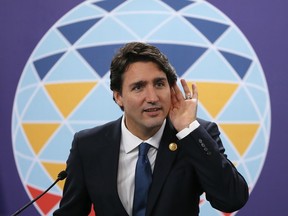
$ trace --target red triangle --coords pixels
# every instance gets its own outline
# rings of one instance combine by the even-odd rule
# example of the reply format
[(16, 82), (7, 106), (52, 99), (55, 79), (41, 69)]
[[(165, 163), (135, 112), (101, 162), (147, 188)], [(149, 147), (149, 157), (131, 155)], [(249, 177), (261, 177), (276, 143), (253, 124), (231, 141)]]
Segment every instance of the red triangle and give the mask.
[[(60, 201), (61, 198), (62, 197), (57, 195), (49, 193), (47, 193), (44, 195), (39, 199), (36, 202), (37, 205), (40, 209), (45, 215), (49, 213), (54, 206)], [(44, 191), (34, 188), (28, 185), (27, 186), (27, 187), (30, 193), (33, 198), (34, 199), (42, 193), (44, 192)]]

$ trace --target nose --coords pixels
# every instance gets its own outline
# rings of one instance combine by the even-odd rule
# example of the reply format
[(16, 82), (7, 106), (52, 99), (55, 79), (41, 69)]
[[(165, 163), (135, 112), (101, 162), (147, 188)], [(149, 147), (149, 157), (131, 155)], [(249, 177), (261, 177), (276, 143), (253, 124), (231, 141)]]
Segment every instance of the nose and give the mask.
[(146, 102), (150, 103), (154, 103), (158, 101), (159, 99), (159, 98), (157, 94), (156, 89), (153, 87), (147, 87), (146, 92)]

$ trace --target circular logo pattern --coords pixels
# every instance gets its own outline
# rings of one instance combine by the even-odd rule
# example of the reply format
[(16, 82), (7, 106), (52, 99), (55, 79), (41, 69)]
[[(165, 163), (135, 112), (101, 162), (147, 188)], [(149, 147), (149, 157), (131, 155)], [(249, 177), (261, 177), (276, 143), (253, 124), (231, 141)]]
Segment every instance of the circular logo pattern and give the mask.
[[(82, 129), (95, 126), (115, 119), (123, 114), (112, 99), (112, 93), (109, 87), (109, 68), (111, 59), (117, 49), (125, 43), (133, 41), (145, 41), (158, 47), (167, 55), (179, 76), (198, 85), (200, 96), (198, 116), (218, 123), (227, 155), (247, 181), (251, 192), (259, 176), (267, 153), (270, 132), (271, 116), (269, 95), (265, 77), (256, 55), (248, 41), (235, 24), (220, 11), (206, 1), (168, 1), (150, 0), (144, 1), (136, 0), (118, 1), (85, 1), (63, 16), (46, 34), (38, 44), (27, 62), (18, 85), (13, 107), (12, 126), (13, 150), (19, 174), (27, 194), (32, 200), (55, 181), (60, 170), (64, 169), (74, 133)], [(57, 207), (62, 194), (63, 182), (60, 182), (34, 205), (41, 214), (50, 215)], [(213, 209), (203, 195), (200, 205), (200, 215), (225, 215)]]

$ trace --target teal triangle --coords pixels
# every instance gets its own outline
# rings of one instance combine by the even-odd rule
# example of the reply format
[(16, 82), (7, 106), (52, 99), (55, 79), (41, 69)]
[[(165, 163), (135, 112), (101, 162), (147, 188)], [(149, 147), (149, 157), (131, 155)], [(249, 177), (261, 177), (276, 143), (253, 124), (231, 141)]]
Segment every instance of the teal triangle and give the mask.
[(16, 135), (14, 145), (14, 149), (16, 150), (16, 154), (21, 154), (21, 155), (26, 157), (27, 158), (32, 158), (32, 160), (35, 156), (31, 147), (29, 143), (27, 143), (27, 139), (26, 136), (23, 135), (23, 129), (22, 131), (20, 127)]
[(237, 163), (240, 159), (240, 157), (237, 151), (234, 146), (226, 136), (225, 133), (221, 133), (221, 140), (223, 145), (225, 149), (225, 153), (230, 161), (235, 162)]
[(255, 183), (253, 182), (255, 181), (251, 179), (251, 174), (249, 168), (247, 171), (247, 164), (243, 164), (243, 161), (241, 161), (241, 163), (236, 166), (238, 167), (236, 167), (238, 172), (243, 176), (246, 181), (248, 185), (248, 187), (251, 187), (251, 184)]
[(68, 48), (68, 44), (63, 38), (60, 33), (55, 30), (57, 29), (51, 29), (43, 38), (39, 44), (38, 44), (37, 48), (33, 54), (33, 59), (38, 59), (49, 54), (51, 54), (50, 55), (54, 53), (65, 52)]
[(23, 121), (34, 121), (32, 120), (39, 121), (57, 121), (62, 120), (54, 104), (52, 104), (50, 99), (49, 99), (47, 95), (42, 88), (39, 88), (35, 95), (32, 99), (23, 117)]
[(245, 160), (246, 160), (259, 157), (259, 155), (265, 155), (268, 147), (266, 143), (267, 143), (267, 139), (266, 136), (267, 136), (264, 132), (262, 127), (257, 134), (257, 135), (254, 139), (253, 143), (250, 147), (245, 155)]
[(19, 115), (22, 115), (23, 112), (29, 103), (28, 102), (35, 91), (36, 90), (36, 86), (32, 86), (29, 88), (24, 88), (23, 90), (19, 90), (17, 93), (16, 98), (17, 110)]
[(56, 63), (62, 56), (64, 53), (62, 52), (60, 53), (59, 53), (45, 57), (41, 59), (36, 60), (34, 61), (34, 65), (39, 76), (41, 80), (46, 76), (49, 71)]
[(74, 9), (76, 10), (73, 10), (68, 13), (59, 21), (59, 25), (64, 25), (68, 23), (89, 19), (98, 18), (105, 15), (106, 13), (101, 9), (97, 7), (91, 7), (91, 5), (89, 4), (81, 4)]
[(22, 179), (27, 179), (27, 175), (29, 174), (29, 171), (34, 162), (34, 159), (30, 158), (24, 157), (20, 154), (16, 154), (15, 156), (16, 158), (18, 169), (19, 173), (20, 171), (20, 177), (21, 175)]
[(70, 51), (72, 52), (66, 53), (63, 57), (53, 69), (51, 69), (45, 80), (46, 82), (63, 81), (77, 81), (95, 80), (99, 78), (92, 68), (84, 61), (83, 61), (82, 57), (79, 53), (75, 51)]
[(73, 138), (74, 133), (65, 125), (63, 125), (53, 136), (46, 145), (44, 149), (42, 149), (41, 154), (38, 156), (40, 160), (45, 161), (53, 160), (53, 162), (62, 163), (64, 163), (67, 159), (69, 155), (69, 152)]
[(224, 23), (227, 23), (227, 18), (218, 10), (213, 7), (215, 6), (213, 6), (207, 2), (197, 2), (197, 4), (193, 4), (181, 10), (181, 14), (183, 14), (183, 16), (189, 14), (189, 15), (193, 15), (193, 17), (203, 18), (212, 20)]
[(125, 25), (133, 31), (141, 38), (143, 38), (155, 29), (163, 22), (172, 15), (168, 14), (152, 14), (142, 13), (138, 13), (136, 17), (135, 14), (121, 14), (116, 16), (118, 20), (119, 20)]
[(209, 51), (204, 54), (206, 55), (203, 55), (201, 60), (190, 69), (187, 72), (184, 76), (187, 79), (196, 80), (200, 80), (205, 79), (203, 80), (220, 81), (228, 81), (237, 82), (240, 80), (239, 79), (233, 70), (228, 66), (226, 62), (223, 61), (223, 57), (217, 51), (213, 50), (209, 50)]
[(99, 84), (90, 95), (86, 99), (77, 109), (69, 119), (69, 121), (79, 120), (84, 121), (93, 121), (98, 120), (105, 121), (114, 119), (119, 118), (122, 114), (122, 112), (118, 106), (113, 100), (111, 91), (101, 84)]
[(245, 76), (252, 62), (252, 60), (245, 57), (240, 56), (229, 52), (224, 51), (220, 51), (221, 53), (234, 69), (242, 80)]
[(252, 160), (246, 160), (245, 163), (246, 161), (246, 166), (249, 171), (250, 176), (252, 180), (252, 182), (256, 182), (259, 176), (263, 166), (264, 160), (264, 156), (262, 157), (258, 157)]
[[(35, 187), (40, 190), (45, 190), (53, 183), (53, 179), (45, 172), (45, 168), (41, 165), (35, 162), (34, 166), (33, 167), (29, 176), (27, 184), (30, 186)], [(56, 188), (58, 187), (52, 187), (50, 191), (55, 193), (59, 193), (59, 189)]]
[(206, 119), (211, 119), (211, 116), (209, 112), (208, 113), (204, 106), (203, 107), (201, 103), (198, 103), (197, 111), (197, 115), (199, 118)]
[(132, 35), (127, 29), (123, 28), (123, 26), (115, 21), (114, 19), (107, 17), (106, 19), (100, 20), (102, 21), (96, 24), (91, 30), (80, 39), (76, 42), (77, 46), (77, 47), (90, 46), (91, 46), (91, 44), (95, 45), (96, 43), (101, 44), (111, 44), (111, 41), (118, 43), (121, 41), (121, 43), (129, 42), (134, 41), (139, 39), (136, 35)]
[(232, 52), (239, 53), (239, 55), (248, 56), (253, 56), (253, 52), (249, 43), (243, 34), (238, 30), (238, 31), (234, 28), (232, 28), (224, 34), (215, 44), (216, 47), (221, 50), (231, 51)]
[(261, 116), (264, 116), (265, 113), (269, 107), (269, 96), (267, 91), (262, 89), (256, 88), (253, 86), (247, 86), (247, 90), (248, 89), (251, 96), (252, 96), (253, 100), (257, 107), (257, 108), (261, 114)]
[(236, 93), (235, 93), (227, 104), (225, 109), (220, 114), (218, 118), (219, 121), (227, 121), (248, 122), (259, 122), (259, 116), (254, 105), (251, 100), (244, 88), (240, 87)]
[(83, 35), (96, 23), (101, 19), (99, 18), (95, 18), (93, 19), (92, 19), (81, 21), (75, 23), (69, 24), (62, 26), (58, 27), (58, 29), (67, 40), (72, 44), (73, 44)]
[(126, 1), (125, 4), (122, 4), (121, 7), (116, 8), (115, 11), (117, 13), (122, 13), (133, 12), (133, 13), (137, 12), (141, 12), (146, 11), (150, 13), (151, 14), (156, 12), (161, 13), (166, 12), (171, 13), (169, 12), (173, 11), (160, 1), (158, 0), (151, 0), (147, 1), (139, 0), (129, 0), (131, 1)]
[(211, 43), (214, 43), (218, 38), (222, 36), (222, 35), (229, 27), (229, 25), (208, 20), (196, 18), (194, 18), (186, 16), (185, 18), (201, 32)]
[(260, 65), (261, 64), (256, 64), (254, 63), (249, 70), (245, 78), (245, 82), (248, 84), (250, 84), (258, 86), (264, 88), (262, 89), (267, 89), (267, 85), (265, 80), (266, 80), (262, 69)]
[(184, 43), (188, 45), (193, 45), (197, 44), (199, 46), (205, 47), (209, 46), (209, 45), (206, 39), (200, 35), (196, 29), (188, 23), (184, 21), (179, 17), (175, 17), (167, 22), (163, 25), (158, 28), (154, 33), (147, 37), (148, 42), (149, 41), (158, 41), (179, 44), (180, 40), (182, 44)]
[(38, 84), (39, 80), (39, 77), (37, 77), (37, 73), (34, 68), (33, 69), (31, 64), (27, 64), (22, 74), (21, 79), (19, 83), (19, 85), (20, 89), (29, 86)]

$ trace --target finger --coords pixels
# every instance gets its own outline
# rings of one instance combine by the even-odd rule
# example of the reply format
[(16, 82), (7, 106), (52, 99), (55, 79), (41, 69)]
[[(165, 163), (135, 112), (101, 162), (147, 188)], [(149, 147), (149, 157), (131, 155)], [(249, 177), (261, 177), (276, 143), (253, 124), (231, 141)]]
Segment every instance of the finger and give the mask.
[(175, 96), (178, 101), (183, 100), (183, 95), (180, 89), (176, 83), (175, 83), (173, 87), (175, 95)]
[(193, 83), (192, 86), (192, 99), (197, 100), (198, 100), (198, 89), (196, 83)]

